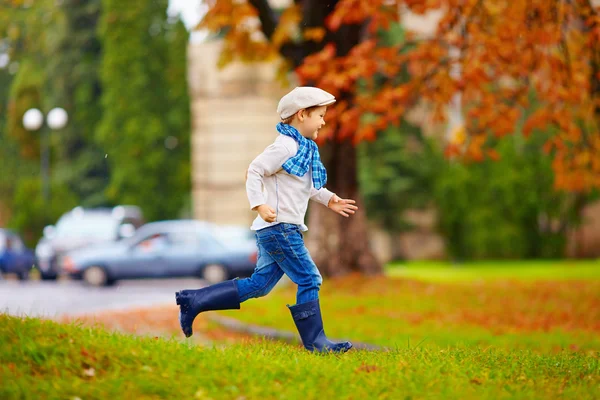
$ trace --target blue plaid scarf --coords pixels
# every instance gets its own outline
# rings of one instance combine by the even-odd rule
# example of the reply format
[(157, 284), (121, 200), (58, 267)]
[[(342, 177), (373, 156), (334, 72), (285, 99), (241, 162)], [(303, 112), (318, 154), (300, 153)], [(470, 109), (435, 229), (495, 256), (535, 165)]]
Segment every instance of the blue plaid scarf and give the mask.
[(301, 135), (297, 129), (288, 124), (278, 123), (277, 127), (277, 131), (282, 134), (292, 138), (298, 143), (299, 147), (295, 156), (287, 160), (282, 166), (287, 173), (302, 177), (309, 171), (309, 165), (312, 165), (312, 179), (314, 187), (318, 190), (324, 186), (327, 180), (326, 170), (321, 161), (317, 144), (313, 141)]

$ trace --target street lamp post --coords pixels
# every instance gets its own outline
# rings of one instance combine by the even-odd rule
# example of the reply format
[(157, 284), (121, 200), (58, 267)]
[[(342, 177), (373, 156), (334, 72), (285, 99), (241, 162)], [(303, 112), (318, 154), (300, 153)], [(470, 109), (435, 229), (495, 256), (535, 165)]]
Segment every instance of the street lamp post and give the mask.
[[(44, 117), (42, 113), (39, 109), (33, 108), (26, 111), (23, 117), (23, 125), (27, 131), (35, 132), (42, 128), (40, 140), (41, 165), (42, 192), (44, 201), (47, 202), (50, 196), (50, 140), (49, 131), (43, 128), (43, 123)], [(61, 108), (54, 108), (47, 114), (46, 123), (50, 130), (58, 130), (63, 128), (67, 125), (68, 117), (67, 112)]]

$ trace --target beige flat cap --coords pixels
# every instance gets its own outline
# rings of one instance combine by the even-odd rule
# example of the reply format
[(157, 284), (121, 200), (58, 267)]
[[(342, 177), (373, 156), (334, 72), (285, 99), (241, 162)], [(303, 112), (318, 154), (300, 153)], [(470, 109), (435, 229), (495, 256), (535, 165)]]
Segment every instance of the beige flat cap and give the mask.
[(326, 106), (335, 103), (336, 100), (334, 96), (324, 90), (314, 87), (304, 86), (302, 87), (297, 87), (281, 98), (277, 108), (277, 112), (282, 120), (290, 117), (300, 110), (315, 106)]

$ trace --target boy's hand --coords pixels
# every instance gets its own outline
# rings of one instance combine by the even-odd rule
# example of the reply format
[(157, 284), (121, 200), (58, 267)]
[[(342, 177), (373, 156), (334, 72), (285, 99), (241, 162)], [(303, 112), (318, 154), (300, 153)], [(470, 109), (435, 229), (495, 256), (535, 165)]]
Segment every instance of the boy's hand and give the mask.
[(349, 217), (351, 214), (355, 214), (355, 211), (358, 210), (358, 207), (354, 205), (356, 203), (355, 200), (347, 199), (342, 199), (338, 197), (335, 193), (331, 198), (328, 204), (328, 207), (335, 212), (345, 217)]
[(276, 214), (274, 210), (269, 206), (267, 204), (258, 205), (255, 209), (259, 214), (262, 219), (266, 222), (275, 222), (276, 220)]

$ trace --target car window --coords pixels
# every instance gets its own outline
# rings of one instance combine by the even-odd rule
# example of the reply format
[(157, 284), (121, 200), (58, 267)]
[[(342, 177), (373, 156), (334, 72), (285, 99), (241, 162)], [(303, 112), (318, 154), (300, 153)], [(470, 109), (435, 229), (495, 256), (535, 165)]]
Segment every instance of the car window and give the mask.
[(146, 237), (137, 243), (134, 247), (137, 251), (144, 252), (152, 252), (161, 250), (165, 248), (171, 244), (170, 238), (166, 234), (162, 233), (158, 233)]
[(236, 247), (236, 246), (250, 243), (251, 244), (255, 242), (254, 232), (245, 227), (229, 226), (217, 226), (210, 230), (216, 241), (217, 241), (226, 247)]
[(107, 215), (88, 214), (73, 216), (66, 216), (60, 219), (56, 226), (56, 237), (63, 238), (88, 238), (110, 240), (116, 239), (118, 232), (119, 221)]
[(183, 231), (176, 231), (170, 233), (170, 238), (173, 244), (180, 246), (197, 246), (201, 245), (206, 242), (205, 238), (202, 234), (196, 231), (181, 230)]
[(128, 218), (127, 216), (122, 219), (121, 224), (132, 224), (136, 229), (140, 227), (144, 223), (139, 218), (129, 217)]
[(24, 252), (25, 248), (24, 244), (19, 237), (12, 235), (8, 237), (8, 246), (13, 252), (20, 253)]

